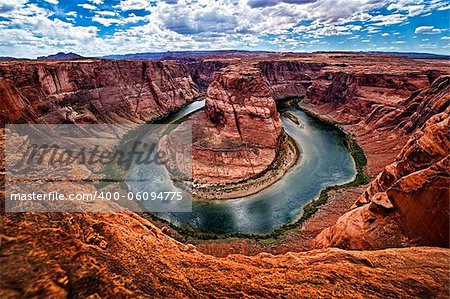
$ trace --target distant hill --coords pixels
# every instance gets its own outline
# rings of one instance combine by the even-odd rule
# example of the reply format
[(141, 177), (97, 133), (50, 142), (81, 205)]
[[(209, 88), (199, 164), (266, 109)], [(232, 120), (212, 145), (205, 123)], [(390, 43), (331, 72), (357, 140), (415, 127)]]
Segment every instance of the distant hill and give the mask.
[(47, 56), (43, 56), (36, 58), (39, 60), (67, 60), (83, 58), (83, 57), (75, 53), (70, 52), (68, 53), (59, 52), (59, 53), (52, 55)]
[(0, 61), (3, 60), (17, 60), (18, 58), (13, 57), (1, 56), (0, 57)]
[(450, 59), (450, 55), (444, 55), (428, 53), (408, 52), (382, 52), (372, 51), (366, 53), (373, 54), (385, 54), (399, 56), (404, 56), (416, 59)]
[(225, 50), (211, 51), (207, 51), (176, 51), (158, 52), (136, 53), (132, 54), (114, 55), (109, 55), (101, 57), (107, 59), (154, 59), (156, 60), (172, 58), (179, 58), (192, 56), (209, 55), (216, 55), (239, 54), (250, 54), (271, 53), (267, 51), (255, 51), (233, 50)]

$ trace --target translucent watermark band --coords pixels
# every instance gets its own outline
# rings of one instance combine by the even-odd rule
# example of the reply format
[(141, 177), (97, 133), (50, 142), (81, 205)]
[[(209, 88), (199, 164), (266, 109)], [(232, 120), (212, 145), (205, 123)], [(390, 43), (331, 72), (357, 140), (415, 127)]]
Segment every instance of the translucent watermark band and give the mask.
[(192, 128), (184, 124), (182, 130), (177, 129), (178, 125), (167, 124), (121, 125), (29, 125), (6, 125), (5, 148), (5, 212), (73, 212), (130, 210), (138, 212), (190, 212), (192, 207), (191, 189), (192, 185)]

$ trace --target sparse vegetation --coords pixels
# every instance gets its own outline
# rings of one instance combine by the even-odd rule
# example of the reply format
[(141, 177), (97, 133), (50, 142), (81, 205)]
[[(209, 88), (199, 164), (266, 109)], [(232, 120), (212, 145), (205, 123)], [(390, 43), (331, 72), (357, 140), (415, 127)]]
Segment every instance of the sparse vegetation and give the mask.
[(296, 124), (299, 125), (300, 125), (300, 122), (298, 118), (294, 115), (288, 111), (284, 111), (283, 113), (282, 111), (282, 115), (286, 117)]

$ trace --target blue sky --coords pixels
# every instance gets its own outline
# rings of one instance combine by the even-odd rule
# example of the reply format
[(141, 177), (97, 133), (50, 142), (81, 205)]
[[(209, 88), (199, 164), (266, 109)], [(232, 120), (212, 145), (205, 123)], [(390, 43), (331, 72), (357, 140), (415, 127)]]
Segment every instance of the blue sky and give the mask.
[(230, 49), (292, 51), (300, 52), (345, 50), (358, 51), (408, 51), (450, 54), (449, 24), (450, 4), (448, 0), (217, 0), (73, 0), (0, 0), (0, 56), (8, 56), (33, 58), (58, 52), (74, 52), (87, 56), (159, 51), (210, 49)]

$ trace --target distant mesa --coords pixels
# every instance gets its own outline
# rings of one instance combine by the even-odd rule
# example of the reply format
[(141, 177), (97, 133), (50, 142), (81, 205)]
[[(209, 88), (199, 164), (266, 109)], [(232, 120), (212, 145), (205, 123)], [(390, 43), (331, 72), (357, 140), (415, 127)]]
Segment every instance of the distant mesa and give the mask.
[(0, 61), (5, 60), (17, 60), (17, 58), (13, 57), (4, 56), (0, 56)]
[(38, 60), (69, 60), (83, 58), (83, 57), (75, 53), (70, 52), (68, 53), (60, 52), (58, 53), (53, 55), (37, 57)]

